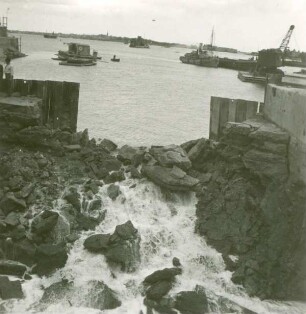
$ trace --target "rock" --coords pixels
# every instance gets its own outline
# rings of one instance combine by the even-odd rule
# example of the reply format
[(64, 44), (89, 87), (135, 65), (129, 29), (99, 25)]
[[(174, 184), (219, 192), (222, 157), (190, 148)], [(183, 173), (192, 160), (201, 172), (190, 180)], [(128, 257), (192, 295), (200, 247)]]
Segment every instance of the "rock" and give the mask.
[(93, 194), (97, 194), (99, 191), (99, 186), (101, 186), (101, 184), (96, 184), (99, 183), (91, 180), (85, 184), (84, 187), (86, 191), (92, 191)]
[(170, 146), (158, 147), (152, 147), (149, 151), (152, 156), (156, 159), (161, 166), (166, 167), (171, 167), (176, 166), (184, 170), (187, 170), (191, 168), (191, 163), (186, 153), (183, 149), (182, 147), (175, 145), (168, 145)]
[(15, 226), (13, 230), (9, 233), (9, 236), (14, 240), (19, 240), (25, 237), (26, 235), (26, 230), (25, 226), (21, 225), (16, 225), (18, 226)]
[(23, 189), (19, 192), (19, 196), (22, 198), (27, 198), (33, 191), (35, 187), (35, 184), (34, 183), (30, 183), (28, 184), (22, 188)]
[(201, 313), (202, 314), (208, 313), (208, 304), (206, 296), (204, 293), (198, 293), (194, 291), (182, 291), (176, 295), (174, 308), (175, 307), (178, 311), (179, 310), (181, 314), (197, 314)]
[(72, 187), (71, 187), (64, 193), (63, 197), (66, 201), (72, 205), (79, 211), (81, 210), (81, 206), (80, 197), (79, 193), (78, 193), (76, 188)]
[(49, 274), (55, 270), (64, 266), (66, 262), (68, 257), (67, 250), (65, 245), (61, 243), (56, 245), (50, 244), (42, 244), (38, 246), (36, 251), (35, 258), (37, 264), (34, 269), (35, 273), (39, 275), (45, 275)]
[(200, 158), (204, 150), (207, 148), (208, 144), (208, 140), (203, 138), (204, 139), (201, 139), (192, 147), (188, 153), (188, 158), (189, 158), (191, 162), (193, 162)]
[(109, 262), (114, 262), (120, 264), (122, 271), (131, 272), (135, 271), (140, 262), (140, 237), (137, 230), (133, 225), (131, 221), (127, 221), (127, 222), (121, 225), (116, 226), (115, 232), (111, 235), (109, 241), (110, 245), (105, 254)]
[(119, 169), (122, 167), (122, 163), (117, 159), (113, 157), (109, 156), (110, 157), (106, 158), (99, 162), (99, 167), (104, 169), (108, 172), (121, 170)]
[(80, 213), (78, 213), (76, 219), (78, 227), (78, 229), (84, 230), (86, 231), (95, 229), (99, 223), (103, 220), (103, 216), (102, 215), (102, 219), (97, 218), (88, 216), (84, 214)]
[(126, 164), (132, 164), (137, 167), (141, 162), (144, 154), (145, 153), (145, 149), (140, 148), (136, 148), (126, 145), (124, 145), (119, 149), (117, 158), (121, 161)]
[(116, 182), (125, 180), (124, 172), (122, 171), (114, 171), (106, 177), (104, 179), (104, 183), (107, 184), (114, 183)]
[(0, 276), (0, 293), (1, 297), (3, 300), (12, 299), (20, 299), (24, 297), (24, 295), (22, 289), (21, 282), (18, 280), (14, 281), (10, 281), (8, 277), (4, 276)]
[(27, 266), (21, 263), (15, 261), (7, 260), (0, 260), (0, 274), (5, 275), (12, 275), (22, 277), (26, 271), (27, 270)]
[(108, 151), (111, 152), (117, 149), (117, 145), (115, 143), (108, 139), (103, 139), (99, 145), (101, 146)]
[(254, 173), (258, 175), (263, 179), (267, 179), (285, 181), (288, 176), (288, 170), (287, 159), (283, 156), (282, 156), (268, 152), (259, 151), (259, 150), (252, 149), (245, 154), (242, 159), (246, 168), (250, 170)]
[(146, 291), (146, 295), (149, 299), (158, 300), (162, 298), (164, 296), (171, 290), (173, 283), (172, 281), (158, 281), (150, 286), (148, 290)]
[(7, 225), (14, 226), (18, 226), (16, 225), (20, 224), (20, 214), (15, 212), (10, 212), (6, 217), (4, 220), (4, 221)]
[(173, 266), (178, 267), (182, 266), (181, 265), (180, 260), (176, 257), (174, 257), (172, 261)]
[(119, 186), (112, 184), (107, 188), (107, 193), (110, 198), (114, 201), (121, 193)]
[(16, 198), (12, 192), (8, 192), (0, 202), (0, 207), (2, 210), (6, 215), (10, 212), (15, 211), (23, 211), (25, 210), (27, 206), (25, 201), (22, 199), (20, 199)]
[(180, 145), (184, 151), (188, 153), (191, 149), (191, 148), (195, 146), (199, 140), (199, 139), (195, 140), (192, 140), (184, 143)]
[(40, 214), (34, 217), (31, 224), (31, 228), (32, 232), (41, 235), (47, 234), (52, 231), (57, 223), (59, 215), (58, 213), (53, 211), (47, 210), (45, 210)]
[(91, 201), (90, 202), (88, 206), (88, 211), (90, 211), (101, 210), (103, 205), (103, 204), (101, 199), (95, 199)]
[(102, 252), (108, 249), (109, 246), (110, 234), (96, 234), (91, 236), (89, 236), (84, 242), (84, 248), (92, 252)]
[(131, 177), (137, 179), (141, 179), (142, 177), (141, 173), (138, 171), (136, 167), (132, 166), (131, 167), (130, 169)]
[(22, 176), (18, 175), (19, 176), (14, 176), (9, 178), (9, 180), (8, 184), (11, 190), (14, 191), (18, 191), (23, 188), (23, 187), (25, 184), (24, 180), (23, 180)]
[(178, 268), (166, 268), (162, 270), (158, 270), (153, 273), (145, 278), (144, 280), (144, 284), (153, 284), (157, 282), (164, 281), (172, 281), (176, 278), (174, 277), (182, 273), (182, 269)]
[(81, 146), (77, 144), (73, 144), (75, 145), (65, 145), (64, 147), (68, 152), (79, 151), (81, 150)]
[(152, 166), (144, 165), (142, 168), (142, 173), (151, 180), (157, 185), (163, 187), (172, 191), (186, 191), (194, 189), (199, 182), (199, 180), (192, 177), (188, 175), (181, 169), (176, 167), (170, 168), (166, 168), (159, 166)]
[[(75, 286), (73, 282), (69, 282), (65, 280), (55, 283), (45, 289), (43, 296), (40, 301), (41, 305), (45, 306), (49, 304), (54, 304), (56, 299), (57, 303), (63, 300), (69, 300), (72, 306), (77, 307), (86, 307), (100, 310), (100, 311), (117, 308), (121, 305), (121, 303), (117, 296), (115, 292), (107, 286), (104, 282), (100, 281), (92, 280), (86, 283), (81, 286)], [(82, 296), (80, 299), (80, 295)]]

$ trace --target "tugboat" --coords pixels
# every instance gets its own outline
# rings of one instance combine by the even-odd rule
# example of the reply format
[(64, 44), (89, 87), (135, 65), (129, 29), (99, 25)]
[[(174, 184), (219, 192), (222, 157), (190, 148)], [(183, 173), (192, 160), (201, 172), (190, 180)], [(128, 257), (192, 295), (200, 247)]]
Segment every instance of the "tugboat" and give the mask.
[(73, 58), (71, 57), (67, 59), (67, 60), (59, 62), (60, 65), (73, 66), (91, 66), (96, 65), (96, 62), (92, 59), (87, 59), (83, 58), (81, 59), (77, 58)]
[(129, 47), (134, 48), (150, 48), (150, 47), (145, 39), (144, 39), (140, 36), (136, 37), (138, 38), (134, 38), (130, 40), (130, 44)]
[(77, 43), (68, 43), (68, 51), (59, 50), (57, 54), (57, 58), (51, 58), (54, 60), (66, 61), (70, 58), (79, 59), (83, 59), (92, 60), (94, 61), (98, 59), (102, 59), (98, 55), (97, 51), (93, 51), (93, 54), (90, 53), (90, 47), (91, 46)]
[(211, 42), (210, 45), (207, 45), (208, 49), (207, 50), (203, 50), (203, 45), (204, 44), (200, 43), (198, 49), (195, 51), (190, 52), (192, 53), (187, 53), (179, 58), (182, 63), (198, 65), (198, 66), (209, 67), (218, 67), (219, 63), (219, 58), (213, 54), (213, 46), (214, 30), (212, 30), (211, 38)]
[(120, 58), (117, 58), (115, 54), (112, 59), (109, 59), (113, 62), (120, 62)]
[(44, 38), (53, 39), (55, 39), (59, 36), (53, 32), (54, 33), (46, 33), (44, 34)]

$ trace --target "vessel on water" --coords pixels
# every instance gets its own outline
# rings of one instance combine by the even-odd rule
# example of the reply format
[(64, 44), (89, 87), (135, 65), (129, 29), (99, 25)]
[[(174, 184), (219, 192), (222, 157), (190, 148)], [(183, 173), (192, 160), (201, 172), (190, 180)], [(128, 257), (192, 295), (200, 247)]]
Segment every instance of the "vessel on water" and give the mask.
[(51, 33), (46, 33), (44, 34), (44, 38), (53, 39), (55, 39), (59, 36), (53, 32)]
[(115, 54), (113, 57), (114, 58), (109, 59), (113, 62), (120, 62), (120, 58), (117, 58)]
[(91, 66), (96, 65), (96, 61), (95, 61), (92, 59), (87, 59), (81, 58), (83, 59), (77, 58), (68, 58), (67, 60), (59, 62), (60, 65), (73, 66)]
[(213, 29), (211, 36), (211, 41), (210, 45), (207, 45), (208, 49), (203, 50), (203, 45), (204, 44), (200, 43), (198, 49), (189, 53), (187, 53), (179, 58), (182, 63), (198, 65), (198, 66), (209, 67), (218, 67), (219, 63), (219, 57), (214, 55), (212, 48), (213, 47), (214, 31)]
[(138, 38), (134, 38), (130, 40), (130, 44), (129, 47), (134, 48), (150, 48), (150, 47), (147, 41), (140, 36), (136, 37)]
[(57, 58), (53, 58), (51, 59), (63, 61), (67, 61), (69, 58), (80, 59), (95, 60), (100, 59), (102, 58), (98, 56), (98, 52), (94, 50), (92, 54), (91, 55), (90, 47), (89, 45), (77, 43), (67, 43), (68, 47), (68, 51), (60, 50), (59, 50), (57, 54)]

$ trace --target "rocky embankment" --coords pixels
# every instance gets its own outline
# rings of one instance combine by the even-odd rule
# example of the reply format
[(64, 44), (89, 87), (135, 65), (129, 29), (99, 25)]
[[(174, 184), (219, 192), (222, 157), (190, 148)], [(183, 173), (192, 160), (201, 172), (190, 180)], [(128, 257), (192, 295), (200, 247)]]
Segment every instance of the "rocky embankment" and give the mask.
[[(166, 191), (181, 192), (195, 190), (198, 198), (196, 231), (205, 237), (207, 242), (222, 252), (228, 268), (233, 272), (233, 281), (243, 285), (250, 294), (265, 298), (305, 300), (305, 294), (305, 237), (303, 233), (305, 206), (305, 186), (291, 178), (287, 155), (288, 135), (273, 125), (262, 121), (254, 120), (239, 124), (229, 123), (220, 142), (201, 139), (182, 144), (163, 147), (135, 148), (126, 145), (118, 149), (116, 144), (108, 140), (99, 141), (89, 140), (87, 131), (74, 134), (67, 132), (51, 130), (45, 127), (28, 127), (9, 139), (9, 145), (0, 145), (0, 275), (0, 291), (2, 299), (23, 298), (22, 281), (31, 279), (32, 275), (47, 276), (65, 265), (70, 248), (82, 231), (93, 230), (104, 220), (106, 213), (98, 190), (103, 185), (107, 185), (108, 197), (114, 201), (121, 193), (119, 183), (129, 177), (140, 179), (144, 176)], [(184, 313), (204, 313), (208, 311), (209, 305), (203, 288), (199, 287), (194, 291), (183, 291), (171, 298), (167, 296), (176, 279), (185, 270), (178, 259), (173, 259), (173, 268), (158, 270), (143, 280), (142, 290), (149, 313), (154, 309), (163, 313), (176, 313), (176, 309)], [(117, 265), (125, 272), (135, 272), (141, 260), (140, 251), (141, 236), (131, 220), (117, 226), (112, 234), (93, 234), (84, 241), (84, 250), (105, 256), (110, 268)], [(86, 306), (103, 310), (120, 306), (121, 302), (115, 292), (102, 281), (91, 281), (92, 290), (86, 290)], [(75, 298), (74, 283), (64, 280), (46, 288), (39, 305), (42, 310), (54, 299)], [(9, 280), (9, 275), (17, 276), (19, 280)], [(95, 297), (90, 297), (95, 290)]]

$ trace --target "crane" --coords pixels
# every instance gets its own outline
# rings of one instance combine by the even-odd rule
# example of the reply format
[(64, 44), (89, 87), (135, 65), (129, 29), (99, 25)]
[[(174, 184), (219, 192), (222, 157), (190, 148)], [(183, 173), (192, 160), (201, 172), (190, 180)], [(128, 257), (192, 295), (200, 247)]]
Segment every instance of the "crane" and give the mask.
[(295, 27), (294, 25), (291, 25), (287, 33), (286, 32), (286, 36), (283, 39), (279, 47), (279, 48), (284, 54), (288, 49), (288, 47), (291, 36), (293, 31)]

